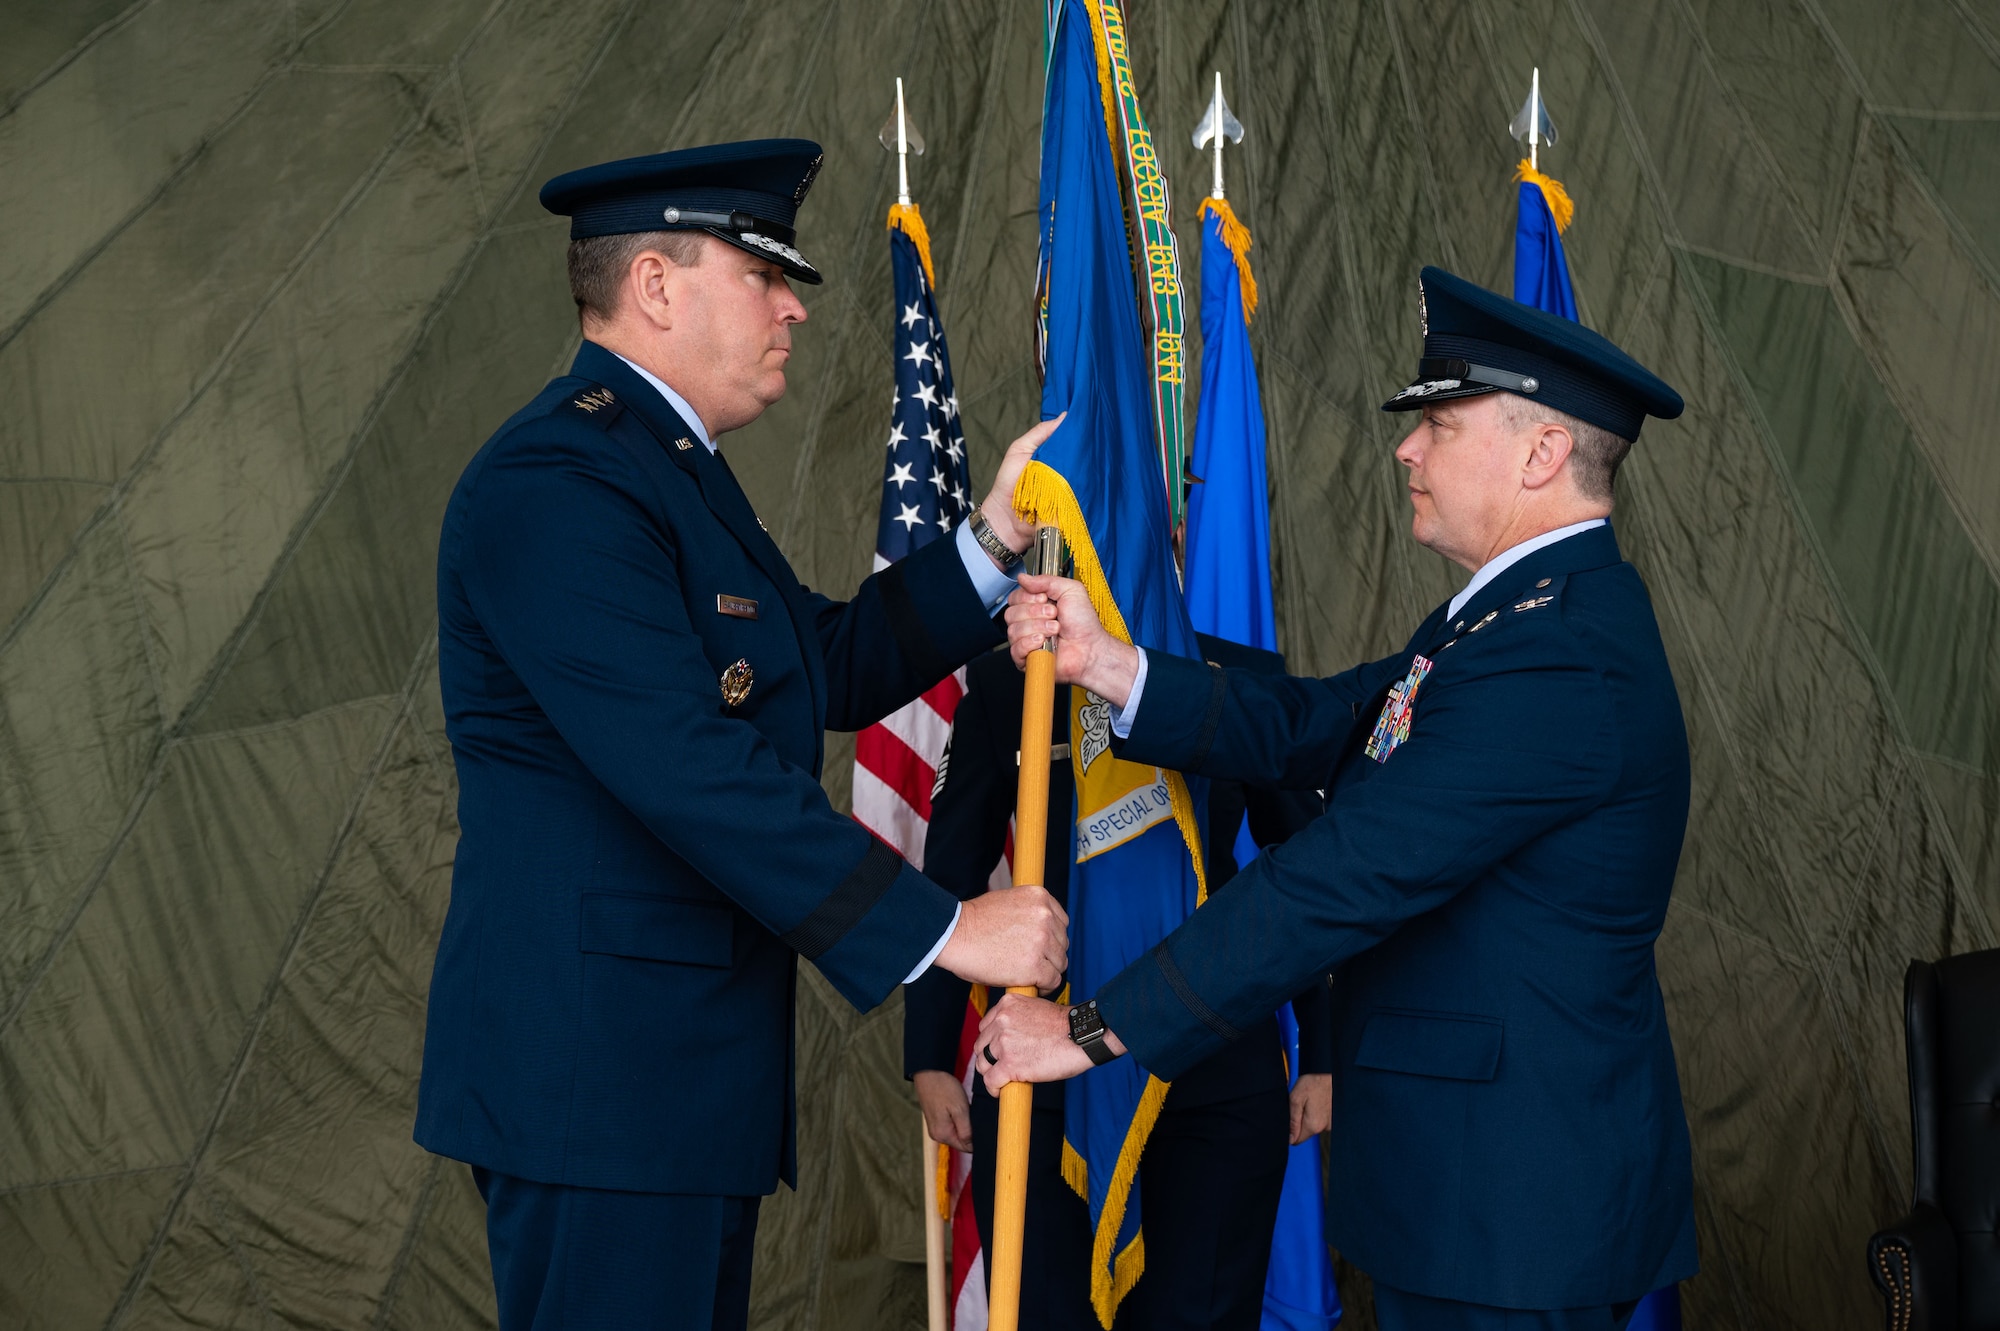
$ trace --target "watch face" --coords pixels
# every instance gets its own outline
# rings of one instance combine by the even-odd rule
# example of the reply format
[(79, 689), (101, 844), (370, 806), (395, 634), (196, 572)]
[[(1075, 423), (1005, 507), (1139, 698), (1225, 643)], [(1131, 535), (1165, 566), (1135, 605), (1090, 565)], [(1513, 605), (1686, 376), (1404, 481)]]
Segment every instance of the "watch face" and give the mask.
[(1073, 1041), (1080, 1041), (1089, 1036), (1102, 1031), (1102, 1022), (1094, 1003), (1075, 1006), (1069, 1012), (1070, 1034)]

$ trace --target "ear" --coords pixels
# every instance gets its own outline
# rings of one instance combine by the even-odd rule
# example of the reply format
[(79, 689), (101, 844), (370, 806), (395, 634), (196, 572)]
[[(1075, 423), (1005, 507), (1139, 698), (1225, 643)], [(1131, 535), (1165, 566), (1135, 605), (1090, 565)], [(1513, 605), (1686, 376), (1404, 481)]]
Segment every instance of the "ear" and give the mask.
[(1550, 422), (1540, 422), (1530, 427), (1527, 440), (1528, 448), (1522, 472), (1522, 485), (1527, 489), (1538, 490), (1547, 486), (1563, 473), (1574, 447), (1574, 439), (1564, 426)]
[(664, 256), (653, 250), (643, 250), (631, 260), (626, 275), (626, 306), (652, 327), (663, 331), (672, 327), (671, 266)]

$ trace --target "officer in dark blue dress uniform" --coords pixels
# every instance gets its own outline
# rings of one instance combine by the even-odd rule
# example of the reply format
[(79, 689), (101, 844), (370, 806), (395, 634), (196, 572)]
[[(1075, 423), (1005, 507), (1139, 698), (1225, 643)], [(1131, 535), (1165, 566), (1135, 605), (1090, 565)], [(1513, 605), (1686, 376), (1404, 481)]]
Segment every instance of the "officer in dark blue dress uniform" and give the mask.
[(806, 316), (787, 279), (816, 282), (791, 226), (821, 160), (816, 144), (779, 140), (702, 148), (598, 166), (550, 181), (542, 202), (572, 220), (569, 271), (586, 338), (572, 368), (502, 426), (464, 470), (443, 521), (438, 576), (441, 687), (460, 788), (461, 839), (432, 981), (416, 1140), (471, 1165), (483, 1196), (502, 1328), (742, 1328), (747, 1318), (750, 1257), (759, 1197), (795, 1178), (793, 1005), (798, 957), (812, 961), (843, 996), (864, 1010), (935, 962), (975, 981), (1054, 986), (1066, 962), (1066, 916), (1039, 887), (959, 902), (830, 807), (819, 785), (824, 728), (861, 729), (1002, 639), (994, 613), (1012, 585), (1000, 570), (1031, 537), (1009, 511), (1015, 476), (1045, 429), (1015, 442), (977, 524), (872, 577), (844, 604), (802, 588), (713, 444), (782, 396), (793, 326)]
[[(1301, 1081), (1291, 1093), (1277, 1022), (1271, 1013), (1175, 1080), (1139, 1163), (1146, 1270), (1119, 1309), (1117, 1326), (1142, 1331), (1255, 1331), (1261, 1321), (1267, 1269), (1287, 1158), (1287, 1142), (1323, 1131), (1332, 1058), (1330, 993), (1323, 972), (1291, 998), (1299, 1035)], [(925, 873), (963, 898), (983, 893), (1004, 845), (1016, 798), (1023, 677), (1003, 651), (971, 663), (930, 812)], [(1088, 1206), (1063, 1178), (1064, 1088), (1060, 1082), (1035, 1087), (1019, 1325), (1039, 1331), (1101, 1331), (1090, 1300), (1092, 1232)], [(905, 989), (905, 1073), (915, 1081), (934, 1138), (972, 1149), (971, 1192), (983, 1246), (990, 1251), (998, 1106), (977, 1084), (970, 1103), (953, 1073), (971, 985), (935, 969)], [(1246, 816), (1259, 846), (1274, 846), (1307, 827), (1324, 808), (1318, 793), (1214, 781), (1208, 786), (1206, 834), (1211, 900), (1237, 880), (1233, 848)], [(1068, 869), (1074, 858), (1073, 793), (1068, 707), (1058, 706), (1053, 720), (1046, 887), (1066, 906)], [(1198, 634), (1204, 659), (1282, 676), (1281, 655)]]
[(1402, 652), (1327, 679), (1278, 678), (1133, 650), (1103, 635), (1076, 584), (1029, 578), (1008, 613), (1017, 656), (1060, 626), (1056, 673), (1111, 700), (1124, 757), (1194, 772), (1327, 790), (1328, 810), (1311, 828), (1258, 859), (1218, 898), (1071, 1014), (1040, 1000), (1003, 999), (984, 1022), (989, 1084), (1070, 1076), (1091, 1064), (1077, 1040), (1099, 1040), (1168, 1078), (1219, 1048), (1314, 972), (1334, 967), (1336, 1025), (1328, 1239), (1373, 1278), (1384, 1331), (1532, 1328), (1615, 1331), (1643, 1295), (1696, 1270), (1689, 1144), (1654, 957), (1689, 813), (1689, 761), (1682, 713), (1647, 592), (1608, 527), (1614, 474), (1646, 415), (1676, 417), (1683, 406), (1674, 391), (1598, 334), (1427, 267), (1421, 277), (1428, 319), (1419, 376), (1385, 407), (1424, 413), (1403, 445), (1418, 541), (1475, 572), (1468, 587), (1425, 621)]

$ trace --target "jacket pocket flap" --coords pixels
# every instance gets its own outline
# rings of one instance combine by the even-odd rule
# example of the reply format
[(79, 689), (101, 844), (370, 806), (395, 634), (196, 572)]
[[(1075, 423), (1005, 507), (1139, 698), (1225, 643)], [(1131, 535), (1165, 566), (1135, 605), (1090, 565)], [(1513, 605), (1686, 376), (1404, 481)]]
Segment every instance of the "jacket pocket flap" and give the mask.
[(732, 962), (732, 913), (724, 907), (664, 897), (599, 894), (584, 894), (581, 904), (580, 950), (584, 952), (712, 967), (728, 967)]
[(1505, 1027), (1499, 1019), (1469, 1014), (1383, 1010), (1370, 1015), (1355, 1058), (1357, 1066), (1401, 1073), (1469, 1081), (1489, 1081), (1495, 1079)]

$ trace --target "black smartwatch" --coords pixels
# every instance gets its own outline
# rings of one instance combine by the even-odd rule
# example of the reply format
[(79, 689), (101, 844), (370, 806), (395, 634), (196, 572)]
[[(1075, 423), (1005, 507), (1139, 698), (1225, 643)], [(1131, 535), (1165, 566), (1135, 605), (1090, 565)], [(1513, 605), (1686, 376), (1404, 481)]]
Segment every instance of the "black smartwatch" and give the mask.
[(1094, 1065), (1100, 1066), (1117, 1057), (1105, 1042), (1106, 1028), (1095, 999), (1072, 1007), (1068, 1011), (1071, 1040), (1086, 1052)]

